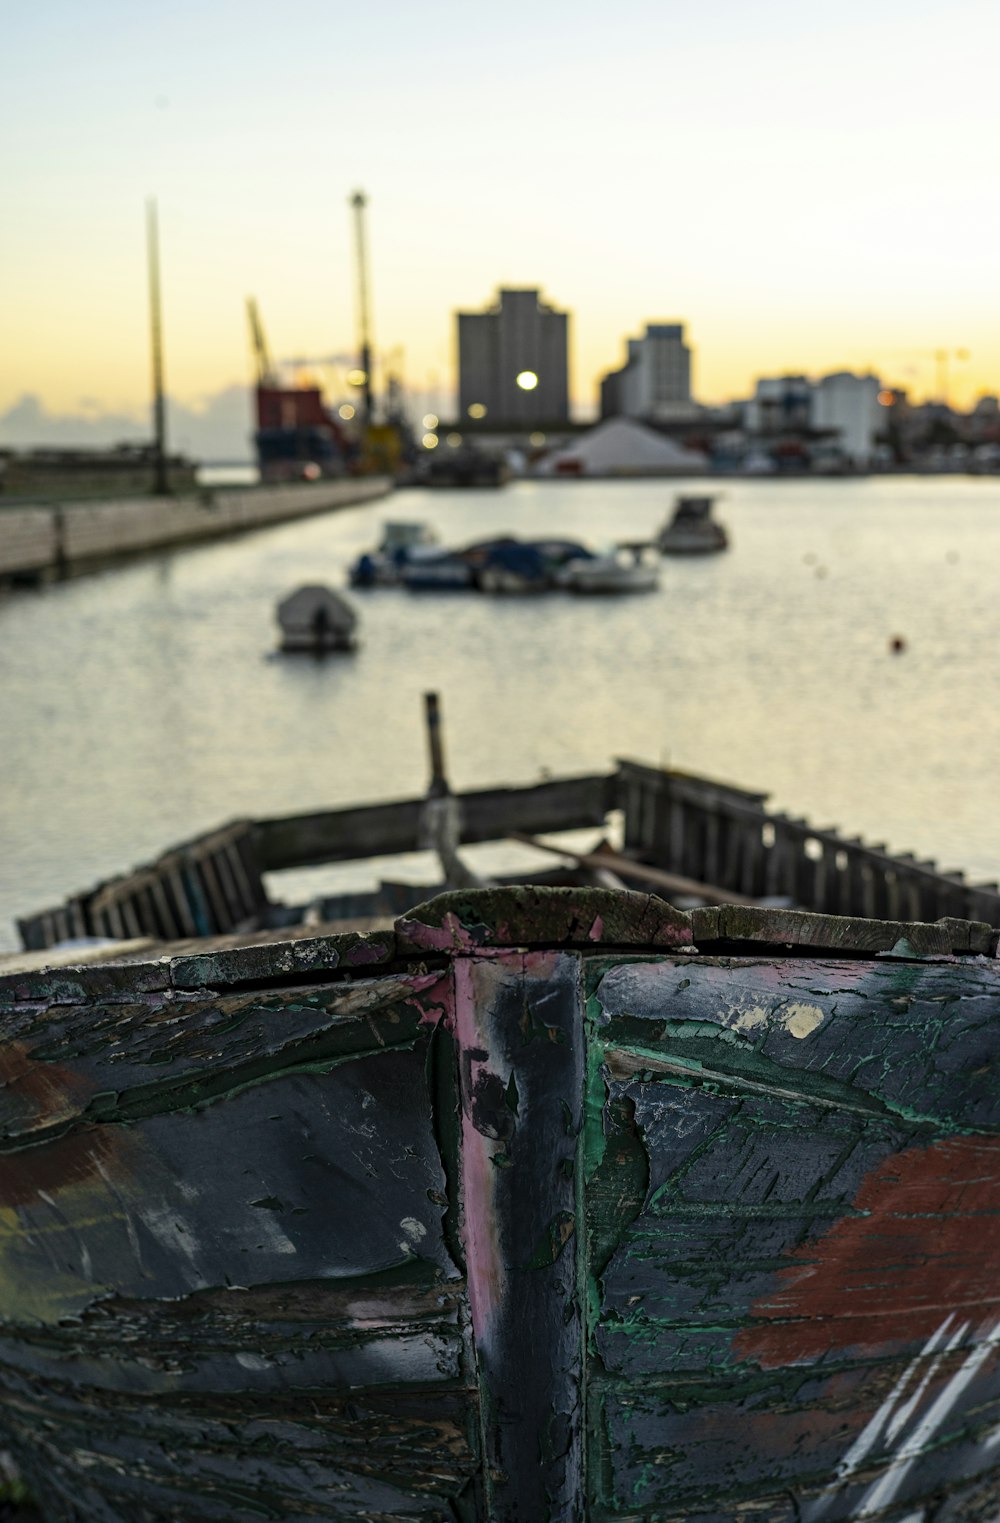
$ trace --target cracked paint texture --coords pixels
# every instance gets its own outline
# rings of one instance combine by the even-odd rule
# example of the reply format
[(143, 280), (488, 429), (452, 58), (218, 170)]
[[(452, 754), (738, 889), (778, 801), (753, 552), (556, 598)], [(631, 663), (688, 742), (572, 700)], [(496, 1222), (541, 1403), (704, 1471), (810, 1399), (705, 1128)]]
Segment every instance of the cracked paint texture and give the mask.
[(312, 956), (306, 943), (282, 985), (264, 948), (221, 964), (60, 982), (50, 999), (19, 985), (1, 1013), (0, 1091), (0, 1430), (25, 1463), (50, 1523), (228, 1523), (419, 1519), (472, 1523), (996, 1523), (1000, 1499), (1000, 968), (983, 957), (840, 956), (851, 922), (836, 926), (837, 950), (717, 957), (693, 951), (689, 921), (639, 895), (492, 892), (448, 897), (408, 916), (376, 966), (317, 952), (330, 976), (294, 983)]

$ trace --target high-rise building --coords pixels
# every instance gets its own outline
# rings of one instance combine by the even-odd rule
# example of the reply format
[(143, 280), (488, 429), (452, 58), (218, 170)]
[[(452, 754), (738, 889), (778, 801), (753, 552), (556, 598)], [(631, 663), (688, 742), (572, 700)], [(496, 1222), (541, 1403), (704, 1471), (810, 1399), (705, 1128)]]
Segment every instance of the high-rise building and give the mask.
[(540, 302), (538, 289), (499, 290), (496, 305), (482, 313), (458, 313), (459, 406), (462, 418), (502, 427), (532, 427), (564, 423), (569, 419), (568, 376), (568, 315)]
[(689, 417), (695, 411), (691, 399), (691, 352), (684, 340), (684, 325), (679, 323), (647, 324), (644, 337), (628, 340), (627, 359), (624, 367), (605, 376), (601, 384), (601, 416), (617, 415), (663, 422)]

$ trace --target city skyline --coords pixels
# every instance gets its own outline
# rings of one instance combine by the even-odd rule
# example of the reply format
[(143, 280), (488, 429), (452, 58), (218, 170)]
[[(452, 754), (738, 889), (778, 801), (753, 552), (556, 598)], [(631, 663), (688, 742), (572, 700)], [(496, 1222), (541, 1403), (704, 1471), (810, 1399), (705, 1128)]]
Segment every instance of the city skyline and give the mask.
[(499, 287), (536, 286), (573, 320), (570, 393), (576, 414), (595, 410), (598, 377), (619, 364), (623, 339), (646, 322), (684, 322), (695, 356), (692, 394), (708, 403), (751, 393), (756, 375), (872, 370), (921, 399), (938, 393), (938, 352), (947, 351), (949, 395), (962, 406), (1000, 385), (1000, 315), (992, 298), (991, 144), (996, 112), (989, 67), (1000, 18), (981, 0), (959, 0), (945, 18), (935, 5), (889, 0), (876, 15), (850, 0), (831, 18), (776, 0), (747, 13), (730, 0), (697, 17), (678, 5), (626, 0), (611, 23), (601, 6), (555, 0), (542, 11), (514, 0), (500, 29), (442, 0), (415, 10), (392, 2), (368, 17), (306, 0), (298, 25), (284, 33), (262, 7), (183, 0), (166, 15), (134, 12), (120, 0), (93, 0), (85, 14), (63, 0), (16, 14), (4, 25), (12, 76), (2, 105), (5, 182), (0, 415), (30, 394), (51, 414), (138, 414), (148, 409), (149, 361), (143, 220), (145, 197), (156, 194), (160, 208), (167, 387), (190, 410), (250, 378), (243, 298), (256, 295), (276, 355), (351, 353), (356, 337), (349, 194), (359, 184), (369, 193), (375, 349), (401, 363), (410, 391), (455, 391), (454, 312), (480, 310)]

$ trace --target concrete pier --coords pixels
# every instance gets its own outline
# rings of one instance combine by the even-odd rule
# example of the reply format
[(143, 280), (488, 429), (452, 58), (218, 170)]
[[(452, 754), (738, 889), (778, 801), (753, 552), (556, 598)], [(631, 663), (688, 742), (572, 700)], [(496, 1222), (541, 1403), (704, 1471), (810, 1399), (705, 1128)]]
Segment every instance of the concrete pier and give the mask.
[(166, 498), (143, 497), (32, 505), (0, 509), (0, 584), (43, 579), (51, 575), (77, 572), (118, 557), (159, 550), (174, 545), (191, 543), (370, 501), (386, 495), (393, 486), (389, 477), (366, 478), (246, 488), (207, 489), (188, 495)]

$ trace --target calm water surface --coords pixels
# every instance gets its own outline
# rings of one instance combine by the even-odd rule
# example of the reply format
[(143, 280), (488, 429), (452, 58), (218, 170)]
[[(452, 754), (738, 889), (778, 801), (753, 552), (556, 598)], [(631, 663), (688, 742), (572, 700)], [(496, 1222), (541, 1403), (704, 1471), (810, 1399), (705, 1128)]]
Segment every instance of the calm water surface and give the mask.
[[(356, 655), (319, 662), (274, 656), (276, 599), (304, 580), (344, 584), (346, 568), (388, 517), (422, 517), (454, 543), (500, 531), (578, 535), (594, 542), (649, 535), (664, 518), (675, 489), (662, 483), (520, 483), (500, 493), (398, 493), (394, 499), (0, 598), (5, 767), (0, 820), (0, 946), (17, 945), (11, 921), (231, 817), (279, 813), (419, 793), (426, 783), (421, 693), (435, 687), (443, 694), (452, 782), (462, 788), (607, 767), (619, 755), (664, 762), (771, 792), (773, 804), (986, 878), (1000, 874), (1000, 826), (993, 806), (1000, 727), (1000, 599), (1000, 482), (895, 478), (868, 482), (730, 483), (718, 513), (731, 530), (731, 553), (704, 560), (665, 560), (658, 593), (609, 601), (564, 596), (500, 600), (469, 594), (358, 593), (364, 645)], [(904, 655), (888, 651), (897, 633), (908, 641)]]

